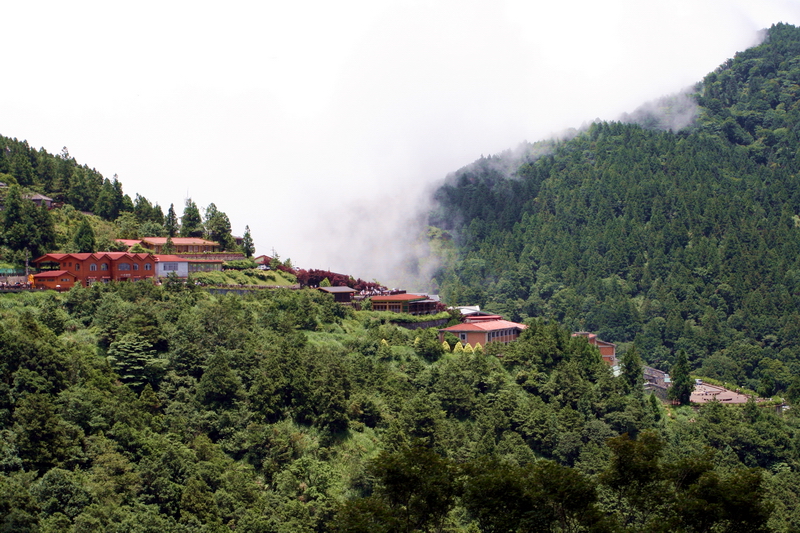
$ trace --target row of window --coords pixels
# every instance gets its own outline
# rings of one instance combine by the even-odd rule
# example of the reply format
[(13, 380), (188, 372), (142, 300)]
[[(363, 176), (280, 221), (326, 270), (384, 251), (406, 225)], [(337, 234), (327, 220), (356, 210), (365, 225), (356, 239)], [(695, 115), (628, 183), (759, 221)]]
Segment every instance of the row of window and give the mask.
[[(127, 271), (131, 270), (131, 269), (135, 271), (139, 270), (139, 265), (134, 263), (133, 265), (126, 263), (119, 263), (117, 266), (118, 270), (123, 271)], [(106, 271), (109, 269), (109, 265), (107, 263), (100, 264), (100, 271)], [(88, 267), (90, 271), (98, 271), (97, 264), (92, 264)], [(144, 265), (144, 270), (148, 271), (152, 270), (152, 265), (148, 263)], [(80, 270), (80, 264), (76, 264), (76, 270)]]
[(498, 337), (505, 336), (513, 335), (515, 331), (514, 329), (509, 329), (505, 330), (501, 330), (489, 332), (489, 338), (490, 340)]

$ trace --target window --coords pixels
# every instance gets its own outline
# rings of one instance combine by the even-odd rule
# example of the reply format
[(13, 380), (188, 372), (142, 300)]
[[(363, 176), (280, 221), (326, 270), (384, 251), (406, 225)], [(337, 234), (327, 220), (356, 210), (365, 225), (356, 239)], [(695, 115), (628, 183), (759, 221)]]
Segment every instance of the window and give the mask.
[(459, 333), (459, 339), (462, 341), (466, 341), (467, 339), (467, 334), (465, 333)]
[(90, 271), (96, 271), (97, 269), (97, 265), (95, 264), (91, 264), (90, 267)]
[(101, 265), (101, 270), (103, 271), (107, 271), (108, 269), (108, 264), (104, 263), (102, 264)]
[(138, 271), (139, 269), (139, 265), (137, 264), (133, 264), (133, 269), (134, 271)]
[(75, 269), (78, 270), (82, 269), (81, 268), (81, 264), (77, 263), (75, 265)]
[(128, 263), (119, 263), (118, 266), (118, 270), (123, 271), (127, 271), (131, 270), (131, 265)]
[(150, 264), (146, 264), (144, 265), (145, 269), (146, 270), (148, 271), (152, 269), (152, 265)]
[(163, 266), (163, 271), (177, 271), (178, 269), (178, 263), (177, 263), (171, 262), (173, 263), (164, 263)]

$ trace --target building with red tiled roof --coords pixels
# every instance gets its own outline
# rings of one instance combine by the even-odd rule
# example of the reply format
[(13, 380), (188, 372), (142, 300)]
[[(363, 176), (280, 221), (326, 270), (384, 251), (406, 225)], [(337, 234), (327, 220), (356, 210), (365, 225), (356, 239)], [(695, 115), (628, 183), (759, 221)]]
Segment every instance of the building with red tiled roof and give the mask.
[(431, 314), (437, 313), (439, 309), (439, 302), (423, 294), (395, 294), (371, 296), (372, 308), (375, 311), (388, 311), (398, 313), (405, 313), (414, 315)]
[(484, 346), (491, 342), (496, 342), (507, 343), (516, 340), (522, 332), (527, 326), (522, 324), (504, 320), (490, 320), (464, 323), (439, 330), (439, 341), (443, 343), (446, 332), (452, 333), (464, 344), (468, 343), (473, 346), (479, 343)]
[[(205, 240), (201, 238), (177, 237), (171, 238), (175, 253), (208, 253), (220, 251), (220, 246), (217, 242)], [(140, 240), (142, 246), (151, 250), (156, 254), (160, 253), (166, 244), (168, 237), (146, 237)]]
[(77, 277), (68, 271), (64, 270), (55, 270), (38, 273), (33, 275), (33, 288), (48, 289), (62, 291), (68, 290), (77, 282)]
[[(150, 254), (144, 253), (134, 254), (126, 252), (98, 252), (96, 253), (70, 253), (66, 254), (56, 253), (47, 254), (33, 261), (39, 268), (55, 265), (59, 267), (46, 270), (40, 274), (51, 271), (65, 271), (76, 278), (66, 289), (77, 283), (85, 286), (94, 282), (123, 281), (134, 281), (155, 277), (155, 258)], [(41, 280), (50, 279), (50, 276), (41, 276)]]
[(597, 346), (604, 361), (611, 366), (614, 366), (618, 364), (616, 356), (616, 344), (601, 340), (594, 334), (587, 332), (577, 332), (572, 334), (573, 337), (581, 336), (586, 338), (590, 345)]

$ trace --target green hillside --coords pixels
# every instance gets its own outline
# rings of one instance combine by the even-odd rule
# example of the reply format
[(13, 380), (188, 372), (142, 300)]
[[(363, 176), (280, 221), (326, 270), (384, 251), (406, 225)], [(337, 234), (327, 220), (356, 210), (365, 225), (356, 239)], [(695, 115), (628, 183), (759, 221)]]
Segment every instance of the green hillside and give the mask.
[[(659, 129), (687, 111), (685, 98), (668, 99), (633, 116), (639, 124), (599, 123), (569, 140), (545, 142), (481, 160), (455, 173), (436, 195), (440, 203), (428, 235), (447, 264), (436, 277), (447, 303), (476, 303), (527, 323), (516, 342), (456, 350), (434, 330), (408, 330), (391, 323), (403, 315), (346, 308), (319, 290), (259, 290), (223, 295), (169, 279), (160, 286), (147, 281), (77, 286), (65, 293), (46, 291), (0, 295), (0, 531), (29, 532), (209, 533), (590, 532), (795, 532), (800, 530), (800, 412), (770, 403), (673, 405), (644, 392), (641, 359), (675, 370), (675, 383), (692, 387), (687, 364), (710, 376), (798, 399), (800, 198), (796, 191), (800, 29), (781, 25), (772, 28), (765, 44), (737, 56), (696, 88), (697, 121), (679, 133)], [(62, 155), (52, 159), (14, 143), (0, 158), (0, 170), (11, 176), (3, 219), (4, 254), (19, 256), (21, 228), (35, 220), (54, 227), (25, 245), (72, 246), (87, 224), (101, 238), (154, 223), (160, 209), (139, 198), (112, 217), (90, 218), (77, 206), (34, 211), (22, 196), (33, 191), (62, 194), (67, 204), (85, 173), (101, 191), (106, 183)], [(224, 214), (209, 206), (205, 223), (189, 201), (179, 230), (187, 234), (225, 230)], [(593, 330), (622, 347), (621, 367), (616, 374), (575, 329)], [(61, 182), (41, 178), (41, 161), (51, 161)], [(177, 218), (172, 210), (160, 220), (163, 232), (176, 231)], [(272, 273), (234, 271), (236, 283)]]
[(236, 532), (601, 531), (795, 531), (800, 513), (800, 419), (791, 411), (781, 417), (768, 407), (709, 404), (696, 411), (687, 406), (667, 408), (642, 390), (640, 360), (629, 350), (623, 374), (616, 379), (595, 348), (555, 323), (533, 322), (516, 343), (488, 346), (486, 352), (446, 352), (432, 330), (407, 330), (388, 323), (386, 313), (354, 312), (315, 289), (258, 291), (248, 296), (214, 296), (192, 285), (140, 282), (77, 287), (66, 293), (0, 294), (0, 528), (5, 531)]
[(477, 304), (516, 319), (550, 316), (574, 330), (596, 331), (603, 339), (622, 344), (635, 341), (645, 360), (668, 371), (679, 349), (687, 350), (693, 367), (709, 377), (745, 384), (766, 396), (781, 393), (800, 395), (800, 182), (800, 29), (781, 23), (770, 28), (762, 45), (736, 55), (700, 82), (689, 96), (698, 104), (696, 121), (678, 132), (658, 129), (672, 113), (686, 112), (684, 99), (666, 99), (646, 112), (633, 115), (639, 123), (596, 123), (570, 140), (525, 145), (520, 151), (483, 158), (453, 174), (437, 192), (438, 207), (430, 222), (455, 238), (459, 260), (446, 263), (437, 276), (443, 298), (450, 303)]

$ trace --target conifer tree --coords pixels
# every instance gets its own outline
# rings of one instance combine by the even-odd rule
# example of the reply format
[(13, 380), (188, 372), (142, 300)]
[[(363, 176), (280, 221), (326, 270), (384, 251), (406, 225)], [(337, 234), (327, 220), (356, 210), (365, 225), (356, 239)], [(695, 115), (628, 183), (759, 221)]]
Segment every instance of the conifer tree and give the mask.
[(190, 198), (187, 199), (183, 215), (181, 220), (180, 237), (202, 237), (204, 232), (200, 212), (196, 204)]
[(246, 226), (244, 235), (242, 241), (242, 251), (246, 258), (250, 258), (254, 255), (255, 251), (254, 244), (250, 231), (249, 225)]
[(171, 236), (168, 236), (164, 245), (161, 250), (163, 254), (174, 254), (176, 250)]
[(629, 392), (638, 392), (642, 390), (643, 384), (643, 374), (642, 361), (635, 346), (633, 344), (621, 358), (622, 374), (626, 387)]
[(671, 374), (672, 386), (669, 391), (668, 395), (670, 399), (676, 400), (682, 405), (689, 405), (691, 393), (694, 388), (694, 382), (690, 375), (690, 369), (686, 352), (680, 349), (675, 365), (671, 368)]
[(96, 251), (96, 242), (94, 230), (89, 222), (87, 217), (84, 216), (73, 237), (72, 243), (77, 253), (92, 253)]
[(165, 218), (164, 227), (168, 237), (175, 237), (178, 233), (180, 229), (177, 216), (174, 208), (174, 204), (170, 204), (168, 212)]

